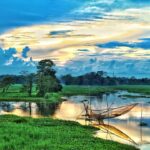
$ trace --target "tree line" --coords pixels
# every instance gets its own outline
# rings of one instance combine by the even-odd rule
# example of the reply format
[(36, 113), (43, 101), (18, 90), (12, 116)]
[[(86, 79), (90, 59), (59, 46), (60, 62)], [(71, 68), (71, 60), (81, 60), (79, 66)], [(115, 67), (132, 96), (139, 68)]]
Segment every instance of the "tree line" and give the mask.
[(69, 74), (65, 75), (61, 77), (61, 82), (66, 85), (126, 85), (124, 84), (129, 85), (150, 85), (150, 78), (146, 78), (138, 79), (134, 77), (129, 78), (125, 77), (112, 77), (108, 76), (106, 72), (100, 71), (96, 72), (91, 72), (83, 75), (77, 76), (73, 76)]
[(138, 79), (134, 77), (129, 78), (123, 77), (112, 77), (108, 76), (106, 72), (102, 71), (95, 72), (91, 72), (83, 75), (77, 76), (73, 76), (69, 74), (62, 76), (59, 80), (56, 76), (56, 72), (54, 69), (55, 64), (51, 60), (47, 59), (40, 61), (37, 66), (37, 72), (35, 73), (30, 73), (26, 71), (22, 71), (19, 75), (1, 75), (0, 78), (0, 88), (3, 93), (7, 92), (9, 88), (12, 84), (20, 84), (22, 85), (21, 92), (27, 92), (28, 96), (32, 96), (32, 93), (34, 85), (36, 86), (37, 96), (41, 96), (39, 97), (45, 96), (46, 93), (56, 92), (61, 91), (62, 87), (62, 84), (69, 85), (126, 85), (150, 85), (150, 78), (146, 78)]

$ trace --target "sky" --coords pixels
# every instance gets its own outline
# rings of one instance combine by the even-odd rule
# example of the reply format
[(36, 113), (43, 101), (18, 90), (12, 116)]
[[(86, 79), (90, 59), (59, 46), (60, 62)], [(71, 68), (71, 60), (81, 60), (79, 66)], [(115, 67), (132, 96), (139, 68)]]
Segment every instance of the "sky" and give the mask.
[(0, 74), (17, 74), (23, 70), (35, 71), (36, 66), (35, 62), (44, 59), (51, 59), (55, 62), (57, 71), (60, 75), (69, 73), (73, 75), (78, 75), (93, 71), (97, 71), (102, 70), (106, 72), (110, 75), (130, 77), (132, 76), (141, 77), (150, 77), (150, 18), (150, 0), (29, 0), (31, 1), (23, 0), (6, 0), (4, 1), (0, 1), (0, 49)]

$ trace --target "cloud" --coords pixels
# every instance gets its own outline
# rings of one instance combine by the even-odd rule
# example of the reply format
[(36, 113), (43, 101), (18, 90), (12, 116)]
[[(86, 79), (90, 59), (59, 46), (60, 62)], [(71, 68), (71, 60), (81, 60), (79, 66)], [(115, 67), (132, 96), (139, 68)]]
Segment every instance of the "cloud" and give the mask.
[(69, 33), (73, 30), (59, 30), (57, 31), (51, 31), (50, 34), (52, 36), (63, 35), (67, 35), (67, 33)]
[(4, 50), (0, 48), (0, 64), (5, 64), (11, 59), (15, 56), (12, 56), (17, 53), (16, 49), (12, 48), (7, 49), (9, 50)]
[(27, 58), (28, 56), (27, 55), (30, 50), (30, 48), (28, 47), (24, 47), (26, 48), (23, 48), (22, 52), (22, 56), (23, 58)]
[[(36, 62), (35, 62), (30, 58), (27, 57), (27, 55), (25, 55), (26, 57), (24, 58), (28, 58), (26, 61), (21, 58), (20, 58), (14, 55), (18, 54), (17, 53), (17, 50), (14, 48), (10, 48), (6, 50), (0, 48), (0, 74), (18, 74), (22, 71), (24, 71), (35, 72), (36, 68)], [(27, 48), (27, 47), (23, 49), (26, 49), (26, 50), (23, 50), (25, 54), (27, 54)]]
[(123, 47), (136, 48), (147, 49), (145, 50), (150, 49), (150, 38), (144, 38), (139, 42), (133, 42), (135, 43), (127, 42), (122, 42), (114, 41), (103, 44), (97, 44), (96, 46), (100, 47), (101, 48), (114, 48)]
[[(77, 56), (74, 52), (78, 49), (87, 49), (88, 46), (95, 48), (95, 44), (100, 43), (104, 43), (109, 42), (113, 40), (118, 41), (116, 40), (128, 41), (143, 37), (144, 34), (148, 32), (149, 24), (134, 23), (134, 22), (115, 20), (97, 20), (93, 21), (74, 21), (69, 23), (47, 24), (23, 27), (14, 29), (7, 32), (1, 35), (0, 34), (0, 39), (4, 49), (8, 49), (10, 47), (16, 47), (17, 51), (21, 52), (23, 48), (27, 45), (33, 50), (28, 53), (35, 59), (41, 59), (45, 57), (56, 56), (56, 57), (61, 53), (62, 57), (59, 59), (62, 60), (63, 56), (65, 57), (66, 61), (68, 61), (68, 59), (72, 59)], [(66, 33), (70, 36), (61, 36), (59, 31), (68, 30), (72, 32)], [(50, 36), (49, 33), (57, 34), (57, 36)], [(62, 55), (62, 52), (67, 53), (66, 55)], [(67, 59), (67, 55), (70, 56)], [(54, 53), (55, 51), (55, 55), (53, 55)]]
[(139, 8), (148, 6), (150, 3), (150, 1), (148, 0), (125, 0), (127, 1), (121, 0), (97, 0), (95, 1), (88, 1), (82, 5), (79, 9), (75, 10), (75, 13), (83, 14), (85, 13), (89, 14), (87, 13), (94, 14), (100, 14), (106, 12), (111, 12), (115, 10), (123, 10), (131, 8)]
[[(39, 60), (45, 58), (55, 60), (58, 66), (62, 66), (65, 68), (69, 62), (74, 62), (80, 59), (85, 61), (97, 58), (92, 67), (90, 63), (84, 64), (83, 70), (92, 70), (93, 67), (100, 65), (105, 66), (101, 69), (106, 69), (109, 65), (108, 61), (116, 60), (116, 61), (132, 59), (133, 61), (138, 59), (142, 62), (144, 60), (148, 61), (150, 55), (149, 46), (149, 39), (144, 37), (148, 37), (150, 32), (150, 23), (149, 19), (150, 15), (150, 1), (146, 0), (85, 0), (87, 1), (79, 0), (45, 0), (44, 2), (40, 0), (32, 0), (28, 1), (20, 0), (7, 0), (3, 1), (0, 1), (0, 9), (2, 13), (0, 15), (0, 32), (4, 32), (0, 36), (0, 47), (2, 47), (2, 51), (11, 47), (16, 48), (10, 51), (6, 59), (2, 63), (4, 68), (0, 70), (5, 70), (6, 65), (12, 72), (11, 67), (17, 72), (16, 68), (20, 63), (20, 70), (26, 66), (29, 66), (33, 63), (29, 59), (28, 55), (33, 57), (34, 60)], [(79, 67), (75, 65), (70, 67), (75, 70)], [(29, 51), (27, 48), (23, 48), (27, 46), (33, 50)], [(22, 58), (17, 57), (18, 53), (21, 54)], [(7, 31), (5, 33), (4, 30), (5, 29), (11, 29)], [(99, 64), (100, 59), (104, 62)], [(121, 64), (126, 66), (126, 62)], [(149, 65), (148, 63), (144, 63), (145, 65)]]
[[(58, 72), (61, 74), (69, 74), (69, 73), (75, 76), (84, 74), (89, 72), (93, 72), (102, 70), (108, 73), (108, 75), (113, 76), (111, 75), (126, 77), (130, 77), (135, 76), (139, 78), (148, 77), (149, 79), (150, 75), (149, 76), (150, 72), (149, 68), (150, 64), (150, 60), (134, 60), (130, 59), (124, 60), (99, 60), (95, 58), (92, 58), (85, 60), (86, 59), (82, 60), (70, 61), (66, 66), (57, 68)], [(78, 67), (79, 66), (81, 67)]]
[(44, 2), (40, 0), (32, 0), (28, 1), (22, 0), (6, 0), (4, 1), (0, 1), (0, 9), (2, 13), (0, 13), (0, 19), (1, 17), (0, 24), (0, 32), (4, 32), (8, 29), (17, 27), (30, 25), (42, 23), (46, 22), (53, 23), (64, 22), (76, 20), (84, 20), (93, 19), (99, 17), (103, 18), (105, 15), (105, 13), (112, 12), (116, 10), (123, 10), (131, 8), (139, 8), (149, 6), (150, 2), (149, 0), (125, 0), (127, 1), (121, 0), (85, 0), (87, 1), (79, 0), (44, 0)]
[(89, 50), (87, 49), (79, 49), (76, 51), (83, 52), (89, 52)]

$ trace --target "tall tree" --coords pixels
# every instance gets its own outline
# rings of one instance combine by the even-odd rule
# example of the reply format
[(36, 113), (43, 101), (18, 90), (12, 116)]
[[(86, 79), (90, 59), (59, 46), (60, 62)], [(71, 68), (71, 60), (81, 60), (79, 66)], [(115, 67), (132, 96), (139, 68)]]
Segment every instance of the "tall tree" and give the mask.
[(47, 93), (52, 92), (57, 92), (61, 90), (62, 88), (62, 87), (59, 80), (57, 79), (56, 75), (56, 71), (54, 69), (55, 64), (49, 59), (44, 59), (46, 60), (42, 60), (38, 63), (37, 70), (37, 82), (38, 96), (43, 96)]

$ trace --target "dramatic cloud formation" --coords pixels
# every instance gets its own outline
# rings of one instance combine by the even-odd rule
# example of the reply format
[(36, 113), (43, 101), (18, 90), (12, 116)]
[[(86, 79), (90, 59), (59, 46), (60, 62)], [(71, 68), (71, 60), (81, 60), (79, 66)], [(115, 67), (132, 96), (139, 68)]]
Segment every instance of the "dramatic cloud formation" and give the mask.
[[(12, 48), (7, 49), (9, 50), (4, 50), (0, 48), (0, 75), (3, 74), (18, 74), (22, 71), (26, 71), (33, 72), (36, 70), (36, 62), (33, 62), (31, 58), (27, 58), (29, 59), (27, 60), (26, 61), (21, 58), (20, 58), (14, 55), (18, 54), (17, 53), (16, 49)], [(26, 53), (27, 55), (27, 50)], [(24, 50), (23, 51), (24, 53)]]
[[(122, 67), (126, 71), (126, 75), (130, 73), (137, 75), (137, 73), (147, 76), (148, 72), (147, 67), (149, 66), (150, 52), (150, 19), (150, 0), (144, 0), (85, 0), (87, 1), (79, 0), (34, 0), (27, 1), (21, 0), (6, 0), (1, 2), (0, 3), (0, 8), (3, 13), (0, 14), (0, 46), (4, 50), (13, 47), (17, 50), (12, 56), (25, 62), (28, 58), (28, 55), (37, 61), (42, 59), (49, 58), (53, 60), (62, 71), (59, 72), (65, 73), (63, 68), (69, 67), (72, 75), (74, 71), (79, 69), (77, 61), (81, 60), (85, 60), (81, 62), (84, 65), (79, 72), (84, 74), (85, 70), (94, 70), (96, 71), (100, 69), (107, 70), (108, 72), (112, 72), (112, 62), (115, 62), (116, 66), (115, 72), (121, 75), (120, 70)], [(135, 67), (145, 68), (145, 71), (139, 70)], [(134, 66), (131, 70), (126, 68), (130, 68), (128, 63)], [(11, 58), (6, 64), (12, 64)], [(89, 60), (95, 63), (91, 65)], [(130, 72), (133, 70), (134, 74)]]

